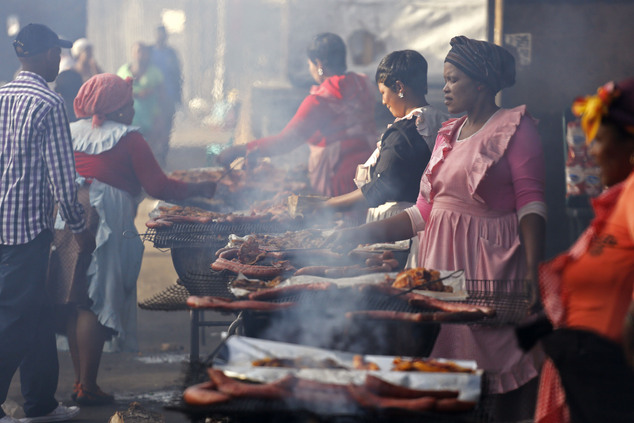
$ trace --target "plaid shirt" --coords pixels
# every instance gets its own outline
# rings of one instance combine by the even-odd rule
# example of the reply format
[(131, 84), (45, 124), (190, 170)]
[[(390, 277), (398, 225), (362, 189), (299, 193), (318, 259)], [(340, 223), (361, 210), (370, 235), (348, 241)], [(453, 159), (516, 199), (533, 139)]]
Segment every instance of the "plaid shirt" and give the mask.
[(84, 211), (77, 199), (74, 156), (69, 126), (62, 98), (51, 90), (44, 79), (35, 73), (21, 71), (15, 80), (0, 88), (0, 245), (15, 245), (29, 242), (45, 229), (52, 229), (54, 221), (53, 211), (56, 198), (58, 202), (60, 214), (73, 232), (80, 232), (85, 228)]

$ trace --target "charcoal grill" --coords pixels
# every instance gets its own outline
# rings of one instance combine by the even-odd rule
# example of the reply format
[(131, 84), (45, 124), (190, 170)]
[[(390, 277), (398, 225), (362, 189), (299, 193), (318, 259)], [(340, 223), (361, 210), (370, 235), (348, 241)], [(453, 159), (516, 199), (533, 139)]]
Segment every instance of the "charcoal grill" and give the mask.
[[(489, 417), (491, 404), (486, 393), (486, 379), (483, 379), (480, 400), (475, 409), (469, 412), (447, 414), (431, 412), (414, 412), (403, 410), (367, 410), (342, 401), (329, 404), (315, 404), (292, 401), (249, 399), (234, 399), (229, 402), (206, 406), (193, 406), (184, 402), (180, 396), (171, 401), (166, 408), (183, 413), (189, 417), (192, 422), (202, 422), (209, 418), (232, 423), (252, 422), (317, 423), (386, 423), (396, 422), (413, 423), (435, 422), (440, 423), (450, 422), (455, 423), (482, 423), (490, 421)], [(188, 385), (208, 380), (205, 364), (189, 369), (191, 373), (186, 378)], [(207, 365), (217, 358), (221, 361), (226, 360), (228, 352), (225, 339), (216, 349), (207, 360)]]
[[(245, 336), (366, 354), (427, 356), (430, 352), (440, 327), (438, 323), (431, 322), (371, 321), (345, 319), (345, 312), (360, 310), (383, 310), (418, 313), (433, 313), (432, 309), (427, 311), (412, 307), (401, 299), (391, 298), (370, 292), (361, 295), (352, 288), (348, 288), (353, 292), (347, 293), (345, 288), (334, 291), (306, 292), (292, 296), (276, 299), (276, 301), (293, 301), (299, 305), (293, 308), (267, 313), (244, 311), (241, 316), (242, 331)], [(529, 315), (530, 299), (528, 284), (522, 280), (466, 280), (468, 297), (465, 303), (494, 307), (497, 315), (472, 322), (449, 322), (445, 324), (459, 324), (480, 325), (492, 327), (518, 324)]]
[[(355, 326), (336, 325), (336, 314), (331, 312), (337, 306), (343, 304), (350, 310), (361, 307), (420, 313), (401, 301), (377, 296), (366, 298), (367, 302), (351, 302), (342, 295), (333, 297), (323, 292), (307, 292), (297, 295), (281, 298), (275, 301), (295, 301), (300, 304), (297, 308), (271, 313), (242, 312), (241, 317), (244, 335), (248, 336), (366, 354), (424, 356), (433, 343), (438, 324), (408, 324), (400, 322), (393, 326), (388, 322), (375, 322), (364, 326), (355, 321)], [(359, 408), (338, 408), (337, 404), (319, 410), (312, 405), (299, 403), (250, 399), (240, 399), (212, 406), (196, 407), (186, 404), (179, 398), (167, 407), (184, 413), (194, 421), (203, 421), (207, 418), (228, 419), (231, 423), (252, 422), (317, 422), (350, 423), (365, 422), (380, 423), (397, 421), (406, 423), (443, 422), (489, 422), (494, 401), (486, 393), (486, 373), (482, 389), (483, 394), (475, 410), (458, 414), (422, 413), (388, 410), (370, 412)], [(491, 306), (496, 309), (496, 316), (467, 324), (492, 326), (511, 325), (517, 324), (529, 314), (530, 300), (530, 286), (525, 280), (466, 280), (466, 286), (469, 297), (464, 303)], [(346, 341), (362, 338), (377, 330), (377, 326), (384, 326), (378, 330), (389, 334), (388, 338), (383, 337), (378, 344), (355, 345)], [(326, 341), (312, 336), (316, 333), (335, 325), (340, 331)], [(204, 362), (211, 363), (216, 356), (222, 354), (224, 343)], [(294, 330), (281, 330), (278, 322), (290, 322)], [(205, 380), (204, 368), (200, 368), (199, 380)], [(403, 339), (411, 339), (414, 343), (399, 342)], [(301, 327), (301, 321), (309, 322), (308, 326)]]
[(429, 412), (425, 413), (410, 412), (403, 410), (394, 410), (370, 411), (357, 408), (353, 410), (348, 406), (342, 406), (345, 410), (337, 409), (336, 404), (319, 408), (310, 404), (272, 400), (244, 399), (236, 399), (224, 404), (218, 404), (211, 406), (192, 406), (185, 403), (181, 400), (175, 400), (166, 406), (167, 409), (184, 413), (194, 422), (202, 422), (208, 418), (221, 420), (228, 418), (231, 423), (253, 422), (264, 423), (323, 423), (391, 423), (395, 422), (410, 423), (423, 423), (427, 422), (442, 423), (471, 423), (488, 422), (487, 412), (479, 407), (475, 410), (467, 413), (445, 414)]

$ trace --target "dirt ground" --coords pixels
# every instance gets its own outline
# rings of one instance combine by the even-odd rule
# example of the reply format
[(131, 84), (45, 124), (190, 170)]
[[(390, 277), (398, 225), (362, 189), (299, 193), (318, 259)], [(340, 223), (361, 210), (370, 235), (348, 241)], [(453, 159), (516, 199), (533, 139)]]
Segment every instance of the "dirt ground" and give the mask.
[[(79, 416), (72, 421), (90, 423), (107, 423), (114, 412), (126, 410), (131, 402), (136, 401), (149, 411), (161, 414), (165, 423), (191, 422), (183, 413), (167, 410), (164, 406), (173, 396), (181, 394), (188, 366), (190, 346), (190, 317), (188, 311), (150, 311), (138, 309), (138, 331), (139, 353), (104, 353), (98, 382), (103, 390), (115, 394), (115, 405), (82, 408)], [(202, 167), (206, 165), (205, 147), (211, 142), (225, 141), (231, 135), (189, 124), (182, 119), (177, 121), (171, 144), (171, 149), (166, 170)], [(177, 278), (171, 259), (170, 251), (157, 250), (151, 243), (146, 242), (143, 262), (137, 289), (139, 301), (147, 299), (174, 284)], [(67, 405), (74, 405), (70, 397), (74, 380), (74, 375), (68, 351), (59, 351), (60, 370), (57, 399)], [(24, 417), (21, 405), (23, 401), (20, 392), (19, 375), (15, 374), (5, 406), (6, 412), (17, 418)], [(201, 346), (201, 358), (208, 356), (219, 343), (224, 327), (211, 327), (204, 330), (205, 344)], [(148, 212), (154, 207), (156, 200), (145, 199), (139, 208), (136, 223), (139, 233), (144, 233)], [(229, 316), (215, 316), (210, 313), (205, 316), (207, 320), (216, 318), (225, 322)]]

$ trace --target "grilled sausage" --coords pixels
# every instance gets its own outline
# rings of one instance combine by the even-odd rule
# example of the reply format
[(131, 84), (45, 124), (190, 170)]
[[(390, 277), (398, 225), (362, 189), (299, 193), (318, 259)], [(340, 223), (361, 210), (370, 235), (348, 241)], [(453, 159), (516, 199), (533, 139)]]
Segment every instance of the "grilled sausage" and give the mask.
[(360, 310), (346, 313), (345, 317), (351, 319), (374, 320), (392, 320), (417, 323), (426, 322), (437, 322), (441, 323), (460, 322), (467, 322), (480, 320), (486, 317), (480, 310), (468, 311), (447, 312), (439, 311), (424, 313), (417, 313), (401, 312), (385, 310)]
[(345, 317), (349, 319), (374, 320), (392, 320), (417, 323), (434, 321), (433, 313), (413, 313), (384, 310), (361, 310), (359, 311), (346, 312)]
[(383, 264), (386, 264), (390, 266), (391, 268), (391, 270), (398, 270), (400, 267), (400, 263), (395, 259), (385, 259), (384, 261), (383, 259)]
[(383, 260), (394, 259), (394, 255), (392, 251), (386, 250), (381, 254), (381, 257)]
[(322, 282), (317, 282), (304, 284), (290, 285), (260, 290), (249, 294), (249, 300), (265, 300), (276, 299), (299, 293), (307, 291), (324, 291), (336, 287), (334, 283), (326, 281)]
[(165, 219), (158, 218), (154, 218), (146, 222), (146, 227), (151, 228), (149, 229), (160, 228), (169, 227), (173, 225), (173, 222), (169, 221)]
[(427, 309), (437, 310), (454, 313), (461, 312), (473, 313), (474, 319), (480, 313), (480, 317), (493, 317), (496, 313), (494, 308), (486, 306), (475, 305), (452, 301), (444, 301), (422, 294), (411, 292), (404, 293), (401, 289), (392, 287), (387, 284), (364, 284), (357, 287), (361, 292), (367, 291), (374, 292), (389, 296), (394, 296), (408, 302), (413, 307), (417, 307)]
[[(262, 384), (255, 384), (242, 382), (229, 378), (220, 370), (211, 368), (207, 370), (210, 378), (220, 392), (235, 398), (241, 398), (245, 397), (252, 398), (275, 399), (287, 398), (291, 392), (283, 388), (283, 383), (277, 382)], [(289, 375), (285, 378), (293, 377)]]
[(296, 303), (289, 302), (273, 303), (261, 301), (243, 300), (234, 301), (219, 297), (207, 296), (202, 297), (196, 296), (190, 296), (187, 300), (187, 306), (194, 308), (200, 308), (211, 309), (219, 311), (226, 311), (231, 312), (244, 310), (257, 311), (273, 311), (285, 309), (294, 306)]
[(379, 266), (383, 264), (383, 261), (380, 256), (372, 256), (374, 257), (367, 258), (365, 261), (365, 265), (370, 267), (371, 266)]
[(383, 397), (376, 395), (361, 387), (353, 385), (348, 385), (348, 393), (358, 402), (361, 407), (373, 409), (378, 409), (393, 408), (419, 412), (429, 411), (434, 409), (436, 404), (436, 398), (431, 397), (409, 398), (397, 398)]
[(305, 403), (316, 404), (324, 404), (331, 407), (335, 404), (347, 404), (355, 402), (349, 393), (346, 385), (327, 383), (304, 379), (298, 379), (292, 391), (293, 398)]
[(223, 259), (227, 260), (231, 260), (238, 257), (239, 248), (228, 248), (227, 249), (223, 249), (223, 251), (216, 252), (216, 256)]
[(183, 400), (190, 405), (208, 405), (230, 401), (231, 397), (228, 395), (215, 390), (216, 386), (213, 381), (208, 381), (191, 386), (185, 389), (183, 393)]
[(281, 267), (254, 265), (243, 264), (237, 261), (229, 260), (219, 257), (211, 265), (211, 269), (216, 271), (227, 270), (237, 274), (241, 273), (247, 277), (250, 277), (258, 279), (269, 278), (273, 278), (283, 273), (285, 269)]
[(325, 276), (325, 271), (331, 267), (327, 266), (308, 266), (299, 269), (295, 272), (295, 276), (303, 275), (318, 276)]
[(407, 295), (409, 304), (414, 307), (429, 308), (435, 309), (448, 312), (472, 312), (474, 313), (479, 312), (485, 316), (490, 317), (496, 314), (495, 309), (491, 307), (474, 305), (459, 302), (445, 301), (419, 294), (409, 293)]

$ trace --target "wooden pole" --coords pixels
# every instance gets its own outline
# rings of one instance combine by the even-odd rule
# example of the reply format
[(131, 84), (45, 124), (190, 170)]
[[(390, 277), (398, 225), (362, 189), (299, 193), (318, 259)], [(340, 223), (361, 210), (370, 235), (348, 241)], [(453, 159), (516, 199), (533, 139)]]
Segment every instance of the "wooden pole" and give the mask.
[[(504, 0), (495, 0), (494, 21), (494, 38), (493, 42), (499, 46), (503, 46), (503, 24), (504, 4)], [(502, 98), (501, 91), (496, 94), (496, 103), (500, 106), (502, 102)]]

